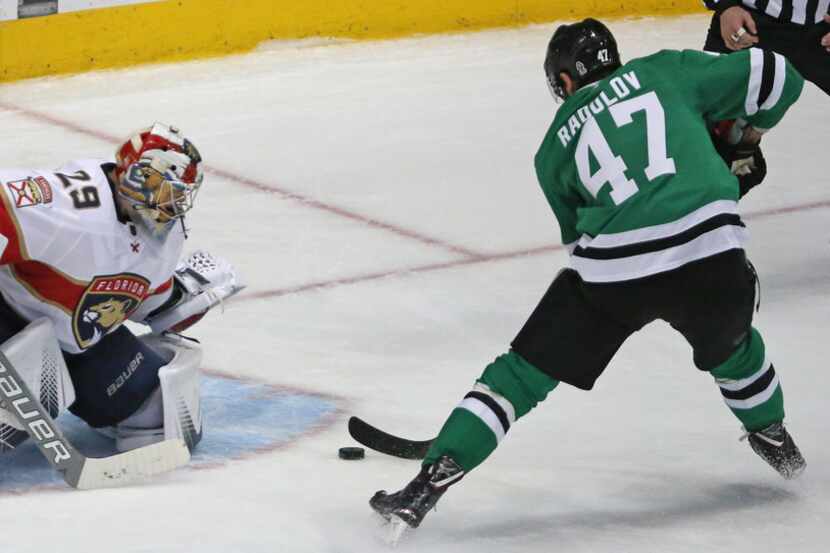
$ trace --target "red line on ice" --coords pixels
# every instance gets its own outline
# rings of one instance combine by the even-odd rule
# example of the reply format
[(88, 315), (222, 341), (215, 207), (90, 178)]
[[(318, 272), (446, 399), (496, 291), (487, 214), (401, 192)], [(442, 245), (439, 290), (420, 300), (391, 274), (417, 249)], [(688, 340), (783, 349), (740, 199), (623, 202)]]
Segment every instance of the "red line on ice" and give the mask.
[[(484, 254), (409, 230), (394, 224), (381, 221), (362, 214), (252, 179), (240, 176), (228, 171), (208, 166), (206, 171), (226, 180), (251, 189), (273, 194), (301, 203), (305, 206), (355, 221), (460, 255), (462, 258), (446, 262), (421, 265), (306, 283), (291, 287), (243, 294), (236, 301), (272, 298), (393, 277), (422, 273), (464, 266), (545, 254), (563, 249), (560, 244), (494, 254)], [(118, 137), (45, 113), (0, 101), (0, 109), (18, 113), (35, 120), (114, 144), (120, 141)], [(808, 203), (756, 211), (741, 215), (744, 220), (760, 219), (830, 207), (830, 201), (815, 201)]]
[[(482, 255), (462, 246), (452, 244), (434, 237), (365, 215), (294, 192), (249, 178), (243, 177), (229, 171), (206, 165), (204, 171), (244, 187), (259, 191), (278, 195), (286, 199), (296, 201), (310, 208), (325, 212), (395, 234), (421, 243), (439, 248), (468, 258), (477, 259)], [(117, 144), (123, 139), (49, 114), (0, 101), (0, 109), (16, 113), (37, 121), (55, 126), (109, 143)]]

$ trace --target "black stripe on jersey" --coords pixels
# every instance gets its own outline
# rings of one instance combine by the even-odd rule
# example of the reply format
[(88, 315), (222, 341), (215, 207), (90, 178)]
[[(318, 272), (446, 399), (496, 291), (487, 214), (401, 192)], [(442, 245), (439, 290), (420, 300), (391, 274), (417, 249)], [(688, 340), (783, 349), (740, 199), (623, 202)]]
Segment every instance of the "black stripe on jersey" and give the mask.
[(818, 13), (819, 5), (819, 0), (809, 0), (806, 7), (806, 24), (810, 25), (817, 21), (821, 21), (824, 14)]
[(721, 387), (721, 392), (724, 398), (735, 400), (743, 400), (751, 398), (767, 389), (775, 376), (775, 371), (773, 365), (770, 365), (770, 367), (763, 375), (750, 385), (740, 390), (727, 390)]
[(782, 0), (782, 10), (778, 19), (783, 22), (791, 22), (793, 15), (793, 0)]
[(589, 247), (585, 248), (578, 246), (573, 250), (573, 255), (589, 259), (602, 260), (618, 259), (667, 249), (685, 244), (706, 233), (724, 226), (745, 226), (738, 214), (728, 214), (717, 215), (699, 224), (673, 236), (610, 248), (599, 248)]
[(490, 396), (484, 393), (474, 391), (470, 391), (464, 398), (473, 398), (478, 400), (485, 404), (498, 418), (505, 433), (509, 430), (510, 426), (509, 418), (503, 408)]
[(763, 62), (761, 83), (758, 100), (758, 107), (762, 106), (772, 92), (775, 79), (775, 57), (773, 53), (768, 51), (763, 51)]
[(769, 4), (769, 0), (757, 0), (755, 3), (755, 7), (758, 11), (762, 13), (766, 13)]

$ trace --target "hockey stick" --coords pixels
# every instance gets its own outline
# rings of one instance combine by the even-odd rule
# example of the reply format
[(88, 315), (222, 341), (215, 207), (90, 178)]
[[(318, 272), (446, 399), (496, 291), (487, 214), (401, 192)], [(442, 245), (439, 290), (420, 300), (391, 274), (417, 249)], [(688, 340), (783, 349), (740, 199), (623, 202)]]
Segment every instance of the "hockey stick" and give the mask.
[(400, 458), (418, 460), (424, 458), (433, 440), (416, 441), (391, 435), (367, 423), (356, 416), (351, 416), (348, 422), (348, 429), (350, 434), (356, 441), (369, 448), (382, 453)]
[(39, 401), (33, 394), (5, 354), (0, 350), (0, 408), (6, 408), (30, 435), (41, 452), (69, 486), (78, 489), (92, 489), (124, 485), (149, 476), (169, 471), (184, 465), (190, 461), (190, 453), (183, 440), (168, 440), (104, 458), (88, 458), (77, 451), (65, 437)]

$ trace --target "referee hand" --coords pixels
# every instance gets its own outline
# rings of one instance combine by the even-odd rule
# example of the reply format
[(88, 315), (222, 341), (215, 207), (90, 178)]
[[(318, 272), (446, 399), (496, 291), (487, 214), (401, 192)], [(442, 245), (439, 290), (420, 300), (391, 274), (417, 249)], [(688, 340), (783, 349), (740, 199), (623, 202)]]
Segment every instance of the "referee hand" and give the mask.
[[(727, 48), (735, 51), (750, 47), (758, 43), (757, 30), (756, 25), (750, 13), (739, 6), (734, 6), (723, 11), (720, 17), (721, 35)], [(823, 39), (830, 41), (826, 35)]]
[[(830, 51), (830, 33), (828, 33), (822, 38), (821, 43), (821, 44), (829, 53)], [(824, 19), (825, 23), (829, 23), (830, 25), (830, 15), (825, 15)]]

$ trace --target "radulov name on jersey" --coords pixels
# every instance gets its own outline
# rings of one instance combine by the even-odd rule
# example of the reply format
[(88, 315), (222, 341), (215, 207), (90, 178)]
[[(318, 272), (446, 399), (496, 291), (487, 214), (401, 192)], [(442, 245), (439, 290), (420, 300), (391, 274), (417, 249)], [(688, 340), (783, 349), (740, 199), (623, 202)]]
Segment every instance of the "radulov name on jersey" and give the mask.
[(150, 282), (142, 276), (130, 273), (95, 277), (85, 291), (73, 315), (73, 329), (76, 341), (81, 348), (85, 349), (96, 343), (105, 335), (116, 328), (128, 318), (138, 307), (147, 295), (150, 288)]
[(609, 84), (615, 95), (610, 96), (603, 90), (596, 99), (578, 109), (556, 133), (564, 147), (567, 145), (585, 123), (611, 106), (632, 93), (629, 84), (635, 90), (641, 90), (640, 82), (634, 71), (630, 71), (609, 80)]

